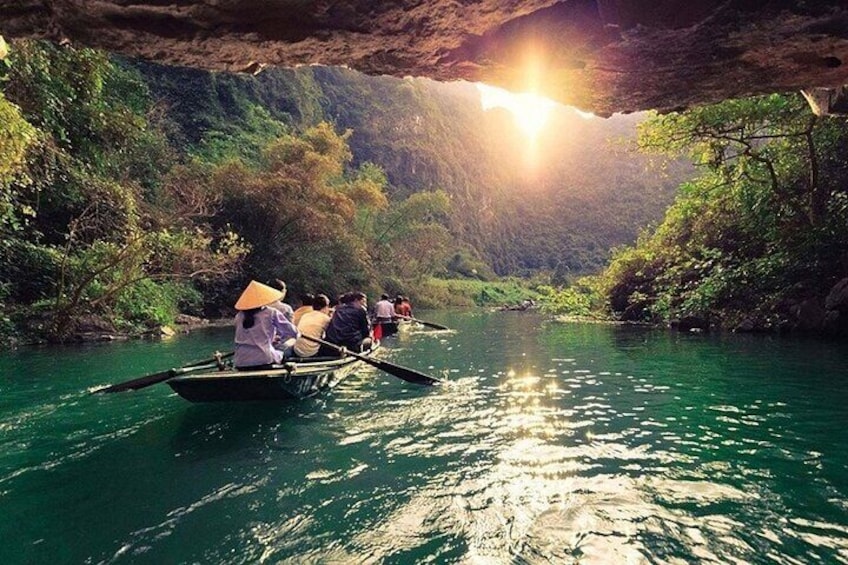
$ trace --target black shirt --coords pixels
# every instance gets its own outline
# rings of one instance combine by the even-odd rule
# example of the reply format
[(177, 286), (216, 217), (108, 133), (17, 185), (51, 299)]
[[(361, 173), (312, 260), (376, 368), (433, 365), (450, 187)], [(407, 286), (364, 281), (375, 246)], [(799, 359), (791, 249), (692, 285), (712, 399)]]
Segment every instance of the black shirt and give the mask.
[(344, 304), (335, 310), (326, 332), (326, 338), (329, 342), (352, 349), (356, 349), (364, 339), (370, 335), (370, 325), (365, 308), (352, 304)]

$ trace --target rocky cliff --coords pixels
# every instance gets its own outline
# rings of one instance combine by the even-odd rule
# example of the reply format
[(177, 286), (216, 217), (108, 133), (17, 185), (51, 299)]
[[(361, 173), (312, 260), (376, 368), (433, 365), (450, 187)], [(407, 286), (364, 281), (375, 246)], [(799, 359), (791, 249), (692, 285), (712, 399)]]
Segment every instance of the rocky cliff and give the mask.
[(426, 76), (435, 79), (481, 81), (518, 91), (531, 90), (600, 115), (648, 109), (668, 110), (735, 96), (806, 89), (813, 105), (821, 113), (845, 111), (846, 101), (840, 87), (848, 82), (848, 5), (845, 1), (789, 0), (569, 0), (398, 0), (394, 2), (301, 0), (219, 0), (172, 2), (157, 0), (0, 0), (0, 33), (8, 38), (35, 37), (90, 46), (166, 63), (230, 71), (257, 72), (266, 66), (343, 65), (371, 74)]

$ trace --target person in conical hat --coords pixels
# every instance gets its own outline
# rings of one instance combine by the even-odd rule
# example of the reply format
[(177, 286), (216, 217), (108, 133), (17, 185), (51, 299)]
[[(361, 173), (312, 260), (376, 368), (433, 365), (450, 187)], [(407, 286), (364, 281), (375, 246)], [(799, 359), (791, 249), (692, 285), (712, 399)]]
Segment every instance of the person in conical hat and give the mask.
[(281, 291), (256, 281), (252, 280), (242, 293), (235, 305), (235, 309), (243, 311), (266, 306), (282, 299), (285, 294)]
[(277, 310), (268, 306), (280, 300), (284, 296), (282, 292), (253, 280), (245, 289), (234, 306), (238, 312), (235, 317), (235, 346), (234, 365), (238, 368), (252, 368), (280, 363), (287, 352), (277, 347), (298, 337), (298, 332), (294, 325), (290, 322)]

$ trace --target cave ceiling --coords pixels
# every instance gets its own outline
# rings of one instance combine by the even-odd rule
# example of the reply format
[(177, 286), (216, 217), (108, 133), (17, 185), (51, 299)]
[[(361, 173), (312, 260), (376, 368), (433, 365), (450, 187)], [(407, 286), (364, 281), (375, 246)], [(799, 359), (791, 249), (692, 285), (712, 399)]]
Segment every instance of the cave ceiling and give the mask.
[(398, 0), (394, 1), (234, 0), (181, 1), (153, 0), (0, 0), (0, 35), (10, 38), (32, 37), (90, 47), (164, 63), (222, 71), (257, 72), (268, 66), (343, 65), (372, 75), (421, 76), (443, 81), (462, 80), (479, 81), (516, 91), (532, 91), (600, 115), (649, 109), (671, 110), (743, 95), (802, 90), (819, 113), (838, 113), (845, 110), (844, 84), (848, 84), (848, 3), (844, 1), (735, 0), (719, 1), (695, 0)]

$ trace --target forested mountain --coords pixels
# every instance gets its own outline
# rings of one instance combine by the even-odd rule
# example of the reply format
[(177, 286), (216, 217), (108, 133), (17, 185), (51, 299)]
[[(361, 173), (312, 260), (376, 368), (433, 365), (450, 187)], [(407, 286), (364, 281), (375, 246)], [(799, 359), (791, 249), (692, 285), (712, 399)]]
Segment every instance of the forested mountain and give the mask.
[(570, 109), (539, 100), (551, 113), (537, 137), (526, 137), (510, 112), (500, 108), (484, 111), (477, 85), (365, 76), (345, 69), (316, 67), (270, 71), (257, 76), (218, 74), (115, 59), (94, 50), (15, 41), (0, 63), (0, 302), (0, 334), (62, 340), (85, 332), (156, 326), (173, 320), (181, 312), (224, 316), (246, 279), (269, 281), (284, 275), (294, 293), (313, 291), (334, 295), (354, 288), (416, 294), (419, 304), (470, 303), (433, 280), (434, 276), (492, 280), (496, 274), (553, 274), (555, 283), (602, 266), (612, 246), (632, 241), (641, 227), (660, 218), (677, 182), (645, 169), (646, 158), (624, 153), (624, 145), (609, 141), (633, 136), (638, 116), (587, 120)]
[(174, 141), (191, 152), (218, 152), (217, 141), (258, 128), (257, 112), (301, 130), (327, 119), (340, 131), (352, 130), (349, 140), (354, 166), (373, 161), (387, 173), (389, 198), (426, 190), (444, 189), (453, 201), (448, 226), (472, 262), (480, 259), (500, 274), (525, 274), (540, 270), (562, 274), (591, 272), (603, 266), (612, 247), (633, 241), (640, 229), (661, 218), (687, 168), (678, 165), (669, 176), (648, 167), (648, 158), (627, 149), (643, 116), (618, 116), (608, 119), (586, 119), (570, 108), (553, 104), (548, 121), (533, 144), (521, 131), (510, 112), (502, 108), (483, 110), (477, 86), (467, 83), (438, 83), (430, 80), (371, 77), (344, 68), (306, 67), (295, 70), (272, 69), (255, 76), (214, 73), (135, 62), (163, 111), (178, 127), (169, 133)]
[[(496, 274), (536, 275), (556, 286), (601, 268), (617, 248), (601, 274), (558, 291), (546, 288), (552, 310), (588, 313), (592, 305), (623, 319), (754, 329), (797, 328), (848, 333), (846, 120), (813, 116), (800, 95), (776, 95), (729, 101), (662, 116), (619, 116), (601, 121), (540, 99), (501, 109), (486, 89), (477, 85), (365, 76), (346, 69), (317, 67), (266, 71), (257, 76), (220, 74), (114, 59), (101, 52), (21, 40), (0, 61), (0, 336), (24, 335), (61, 340), (94, 329), (154, 327), (173, 320), (179, 312), (225, 315), (246, 280), (285, 276), (291, 289), (335, 294), (352, 289), (414, 293), (420, 304), (469, 303), (484, 293), (463, 294), (440, 278), (493, 279)], [(648, 167), (651, 152), (668, 166), (663, 172)]]

